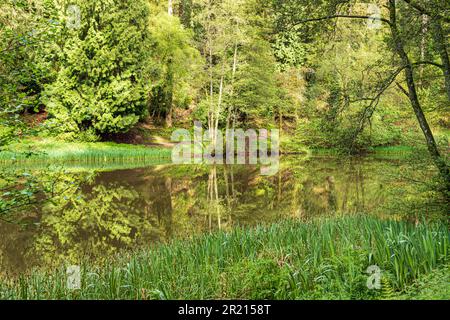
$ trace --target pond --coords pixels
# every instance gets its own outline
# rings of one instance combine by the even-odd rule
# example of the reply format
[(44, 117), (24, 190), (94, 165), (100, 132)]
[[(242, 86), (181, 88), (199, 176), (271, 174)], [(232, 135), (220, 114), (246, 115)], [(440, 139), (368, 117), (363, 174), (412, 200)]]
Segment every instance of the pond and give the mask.
[(409, 167), (404, 160), (372, 157), (360, 158), (341, 158), (321, 156), (283, 157), (278, 173), (273, 176), (262, 176), (256, 166), (237, 165), (233, 166), (178, 166), (163, 164), (128, 169), (68, 168), (62, 173), (58, 168), (30, 169), (43, 175), (51, 185), (51, 196), (14, 214), (12, 221), (0, 221), (0, 274), (17, 275), (37, 267), (51, 267), (63, 264), (76, 264), (85, 259), (99, 261), (116, 253), (154, 245), (178, 237), (191, 237), (198, 234), (275, 221), (292, 218), (305, 220), (328, 215), (365, 214), (390, 215), (400, 214), (388, 205), (405, 197), (413, 196), (417, 189), (413, 183), (398, 174), (407, 171)]

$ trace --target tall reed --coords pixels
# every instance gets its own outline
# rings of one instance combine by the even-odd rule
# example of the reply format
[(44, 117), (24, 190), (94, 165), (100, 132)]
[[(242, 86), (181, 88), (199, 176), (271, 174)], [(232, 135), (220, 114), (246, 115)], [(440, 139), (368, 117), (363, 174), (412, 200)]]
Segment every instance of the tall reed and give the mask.
[(380, 297), (382, 290), (370, 290), (366, 284), (368, 277), (366, 270), (368, 266), (377, 265), (382, 272), (383, 282), (399, 293), (415, 280), (442, 264), (448, 263), (449, 232), (447, 226), (440, 224), (422, 224), (416, 225), (399, 221), (386, 221), (370, 217), (356, 216), (352, 217), (323, 219), (305, 223), (297, 221), (286, 221), (268, 226), (260, 226), (252, 229), (238, 228), (229, 233), (221, 232), (200, 236), (190, 240), (175, 240), (170, 243), (113, 258), (102, 265), (82, 264), (82, 289), (73, 291), (66, 288), (65, 268), (54, 271), (35, 271), (18, 279), (0, 280), (0, 298), (5, 299), (200, 299), (223, 298), (268, 299), (370, 299)]
[(121, 163), (133, 161), (146, 161), (156, 159), (167, 158), (171, 158), (171, 150), (163, 148), (152, 148), (140, 146), (134, 146), (106, 143), (61, 143), (61, 145), (47, 145), (43, 148), (37, 148), (37, 150), (0, 150), (0, 164), (23, 163), (109, 163), (114, 162)]

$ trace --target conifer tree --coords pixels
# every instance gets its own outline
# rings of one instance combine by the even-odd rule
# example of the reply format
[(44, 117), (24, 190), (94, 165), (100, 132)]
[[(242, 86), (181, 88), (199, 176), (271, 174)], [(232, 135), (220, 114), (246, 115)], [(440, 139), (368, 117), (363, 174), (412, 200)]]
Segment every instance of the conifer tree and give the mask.
[(77, 0), (72, 2), (72, 10), (63, 9), (67, 19), (66, 27), (67, 37), (60, 54), (59, 69), (56, 81), (49, 85), (45, 93), (45, 99), (51, 122), (63, 132), (78, 133), (88, 132), (92, 136), (126, 131), (134, 125), (145, 115), (147, 108), (147, 89), (149, 84), (144, 80), (143, 73), (144, 67), (149, 55), (147, 30), (149, 17), (148, 1), (144, 0)]

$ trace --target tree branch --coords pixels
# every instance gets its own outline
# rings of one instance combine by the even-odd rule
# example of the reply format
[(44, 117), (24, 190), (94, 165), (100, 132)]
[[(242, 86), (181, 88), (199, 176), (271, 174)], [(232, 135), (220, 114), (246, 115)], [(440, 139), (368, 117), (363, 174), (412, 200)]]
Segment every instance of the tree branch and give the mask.
[(405, 2), (410, 6), (418, 11), (422, 14), (424, 14), (430, 17), (437, 17), (437, 18), (447, 22), (450, 22), (450, 18), (441, 15), (436, 13), (433, 13), (420, 5), (410, 0), (402, 0)]
[(437, 67), (441, 69), (444, 69), (444, 66), (440, 64), (430, 61), (420, 61), (418, 62), (412, 63), (413, 66), (424, 65), (431, 65)]
[(317, 22), (325, 20), (330, 20), (340, 18), (354, 19), (373, 20), (381, 21), (385, 23), (390, 24), (390, 21), (384, 18), (372, 17), (374, 16), (355, 15), (335, 14), (336, 15), (331, 15), (323, 17), (313, 18), (302, 20), (294, 24), (294, 26), (305, 23), (312, 22)]
[(403, 87), (400, 83), (396, 82), (397, 87), (400, 89), (403, 94), (405, 94), (405, 96), (409, 98), (409, 94), (405, 88), (403, 88)]
[(385, 91), (389, 88), (396, 79), (399, 74), (407, 67), (403, 66), (399, 68), (384, 81), (382, 83), (379, 90), (376, 95), (372, 98), (364, 98), (359, 101), (370, 101), (369, 105), (365, 107), (360, 117), (358, 125), (353, 134), (351, 138), (351, 145), (350, 149), (353, 149), (356, 140), (359, 135), (363, 132), (365, 127), (366, 121), (371, 119), (380, 100)]

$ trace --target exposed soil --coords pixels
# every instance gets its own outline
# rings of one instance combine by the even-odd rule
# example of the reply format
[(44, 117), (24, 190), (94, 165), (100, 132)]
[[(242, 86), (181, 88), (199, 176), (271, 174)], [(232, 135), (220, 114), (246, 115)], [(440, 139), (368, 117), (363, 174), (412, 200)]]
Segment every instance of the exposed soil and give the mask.
[(162, 136), (161, 135), (161, 128), (148, 123), (140, 124), (135, 128), (131, 129), (129, 132), (125, 133), (105, 135), (102, 140), (107, 141), (112, 141), (117, 143), (137, 145), (142, 145), (152, 147), (156, 147), (171, 148), (175, 145), (170, 140)]

